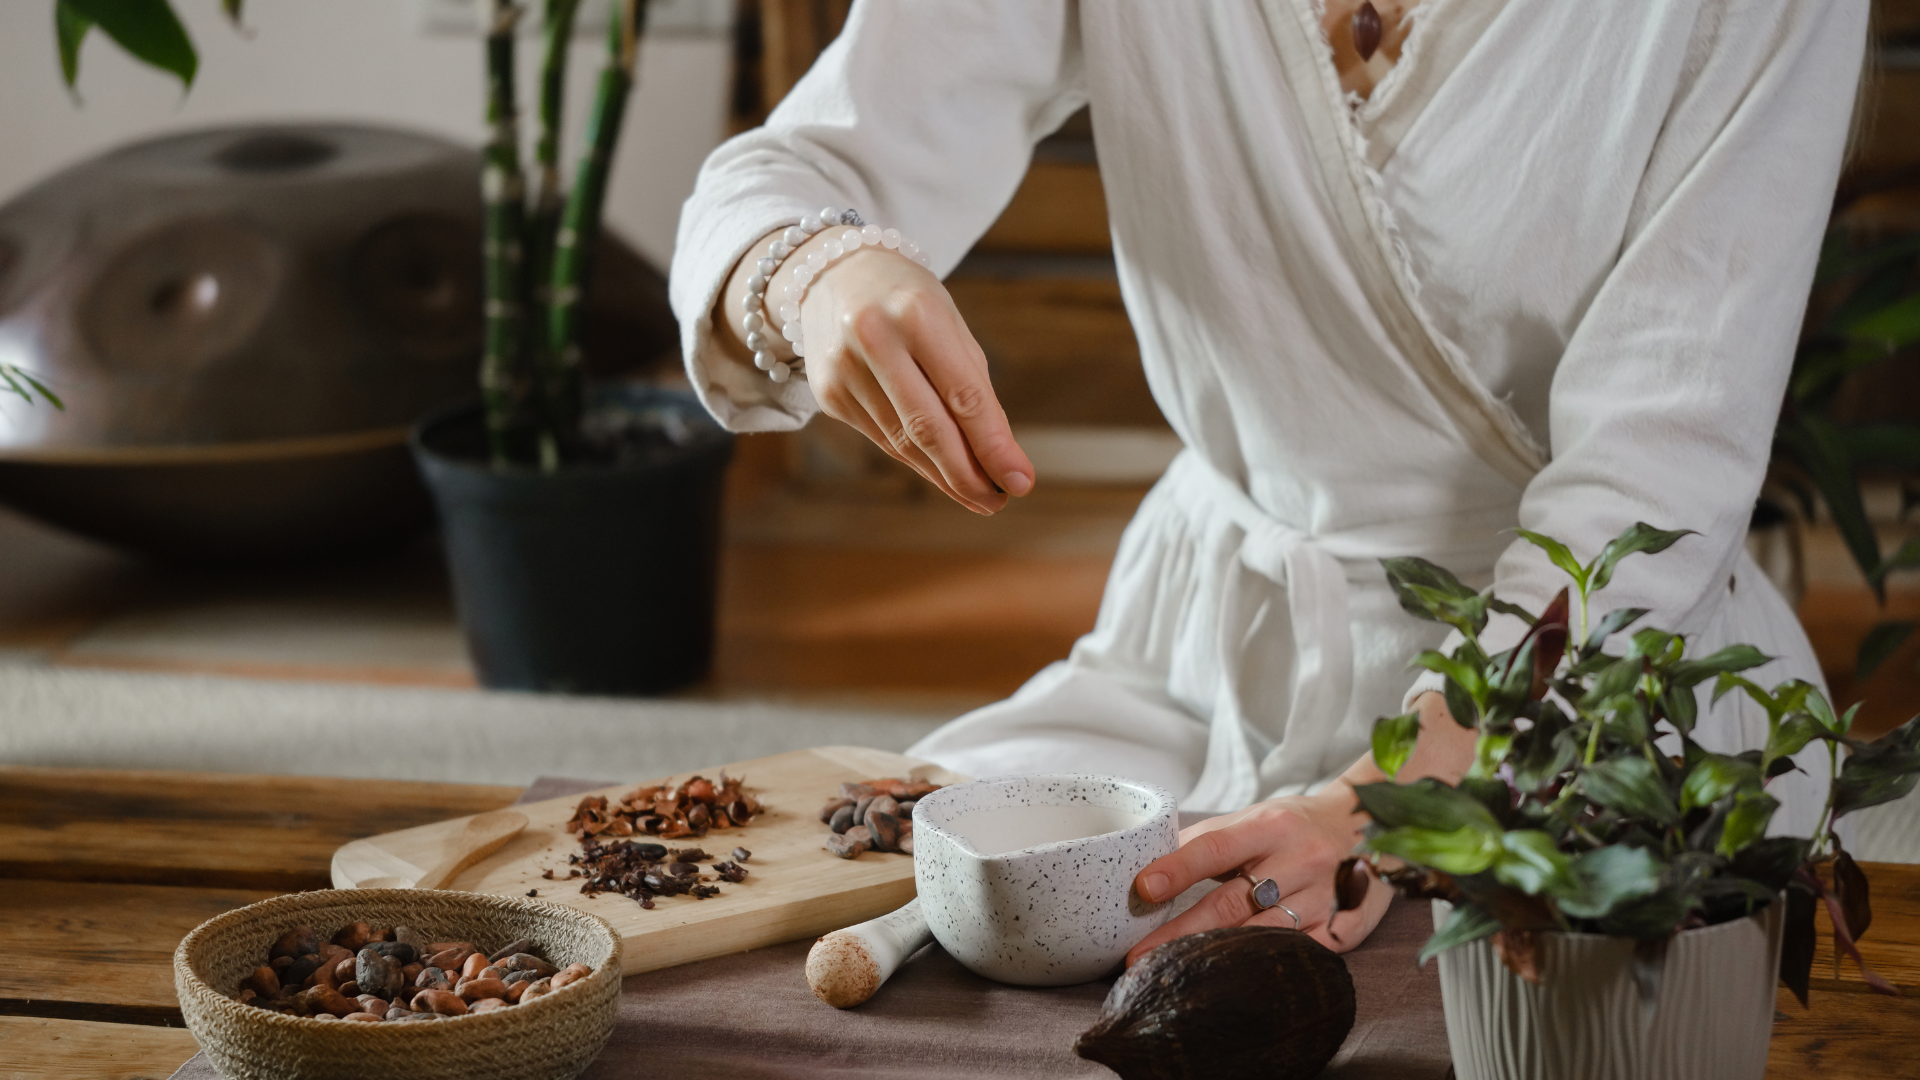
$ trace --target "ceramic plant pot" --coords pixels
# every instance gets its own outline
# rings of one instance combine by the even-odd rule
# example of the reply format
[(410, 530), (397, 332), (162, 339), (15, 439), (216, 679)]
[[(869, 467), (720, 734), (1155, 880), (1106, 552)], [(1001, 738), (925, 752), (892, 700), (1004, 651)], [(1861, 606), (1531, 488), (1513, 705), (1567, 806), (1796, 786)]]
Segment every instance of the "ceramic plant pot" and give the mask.
[(714, 641), (724, 474), (734, 440), (714, 424), (690, 393), (639, 388), (624, 392), (633, 407), (672, 411), (693, 433), (686, 444), (632, 463), (570, 466), (549, 474), (530, 467), (492, 468), (484, 458), (484, 436), (477, 407), (431, 417), (416, 430), (412, 450), (439, 509), (457, 609), (480, 681), (490, 688), (612, 695), (661, 693), (700, 680), (710, 667)]
[[(1660, 988), (1650, 1010), (1643, 1005), (1632, 974), (1633, 940), (1590, 934), (1554, 933), (1543, 935), (1541, 984), (1529, 984), (1506, 968), (1488, 939), (1449, 949), (1438, 958), (1448, 1036), (1457, 1080), (1760, 1080), (1765, 1074), (1775, 1004), (1785, 904), (1776, 902), (1752, 917), (1676, 934), (1668, 948)], [(1436, 928), (1444, 922), (1451, 905), (1434, 902)]]
[(1132, 946), (1168, 918), (1169, 904), (1146, 905), (1132, 892), (1132, 878), (1150, 862), (1178, 846), (1177, 805), (1173, 795), (1155, 786), (1119, 778), (1055, 775), (989, 778), (944, 787), (919, 800), (914, 809), (915, 877), (921, 907), (932, 933), (949, 954), (981, 976), (1016, 985), (1051, 986), (1082, 983), (1114, 973)]

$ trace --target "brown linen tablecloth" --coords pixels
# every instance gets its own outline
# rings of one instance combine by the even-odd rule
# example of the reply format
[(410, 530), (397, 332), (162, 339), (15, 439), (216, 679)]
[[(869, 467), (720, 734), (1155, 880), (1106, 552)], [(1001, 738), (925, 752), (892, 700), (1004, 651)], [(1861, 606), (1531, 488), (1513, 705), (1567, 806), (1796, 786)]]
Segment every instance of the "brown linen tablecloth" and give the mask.
[[(964, 969), (935, 943), (909, 960), (871, 1001), (853, 1010), (836, 1010), (818, 1001), (804, 983), (803, 966), (811, 942), (795, 942), (627, 978), (616, 1028), (605, 1050), (585, 1075), (587, 1080), (815, 1078), (1035, 1078), (1112, 1075), (1107, 1069), (1073, 1056), (1071, 1044), (1091, 1024), (1112, 981), (1058, 989), (1015, 988), (991, 982)], [(1434, 966), (1415, 968), (1414, 957), (1433, 926), (1426, 905), (1397, 902), (1368, 941), (1345, 957), (1358, 993), (1357, 1023), (1324, 1076), (1334, 1080), (1443, 1080), (1451, 1067)], [(542, 778), (529, 788), (522, 801), (536, 801), (610, 784)], [(215, 1080), (217, 1072), (198, 1054), (174, 1074), (173, 1080)]]

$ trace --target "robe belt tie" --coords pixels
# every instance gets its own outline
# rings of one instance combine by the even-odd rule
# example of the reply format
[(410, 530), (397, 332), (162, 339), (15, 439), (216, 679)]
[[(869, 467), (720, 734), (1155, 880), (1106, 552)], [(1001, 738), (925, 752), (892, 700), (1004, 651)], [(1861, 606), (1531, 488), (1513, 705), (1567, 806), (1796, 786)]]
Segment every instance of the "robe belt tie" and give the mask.
[[(1226, 514), (1243, 536), (1219, 597), (1217, 653), (1220, 666), (1206, 766), (1182, 808), (1222, 811), (1238, 809), (1268, 794), (1301, 791), (1320, 773), (1324, 748), (1346, 717), (1353, 693), (1353, 648), (1345, 567), (1309, 535), (1279, 521), (1256, 505), (1243, 489), (1190, 449), (1170, 466), (1165, 482), (1189, 495), (1200, 495), (1217, 512)], [(1263, 660), (1246, 652), (1268, 592), (1248, 577), (1257, 574), (1285, 592), (1293, 649), (1285, 733), (1278, 745), (1269, 745), (1248, 722), (1242, 675), (1247, 666)]]

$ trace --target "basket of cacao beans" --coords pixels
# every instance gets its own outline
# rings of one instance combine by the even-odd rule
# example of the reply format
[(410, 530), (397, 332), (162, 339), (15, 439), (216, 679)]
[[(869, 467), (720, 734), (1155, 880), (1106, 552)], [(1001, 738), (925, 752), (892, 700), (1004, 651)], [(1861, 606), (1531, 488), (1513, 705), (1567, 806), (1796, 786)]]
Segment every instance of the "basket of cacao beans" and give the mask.
[(219, 915), (184, 938), (173, 957), (176, 989), (188, 1027), (219, 1073), (228, 1080), (561, 1080), (583, 1073), (611, 1035), (618, 1006), (622, 945), (617, 931), (593, 914), (536, 899), (429, 890), (320, 890), (278, 897)]

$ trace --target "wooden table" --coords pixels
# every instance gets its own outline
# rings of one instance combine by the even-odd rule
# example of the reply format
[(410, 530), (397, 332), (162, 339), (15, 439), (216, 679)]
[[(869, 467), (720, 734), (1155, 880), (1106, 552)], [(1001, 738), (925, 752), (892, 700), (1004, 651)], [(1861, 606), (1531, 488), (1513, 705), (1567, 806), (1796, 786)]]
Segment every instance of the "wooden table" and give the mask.
[[(509, 787), (225, 775), (0, 767), (0, 956), (0, 1078), (163, 1079), (195, 1052), (195, 1042), (182, 1027), (171, 975), (171, 952), (188, 930), (216, 913), (282, 892), (327, 887), (330, 853), (350, 839), (507, 805), (519, 794)], [(1909, 1078), (1920, 1075), (1920, 866), (1870, 865), (1875, 888), (1875, 920), (1862, 950), (1880, 972), (1912, 995), (1902, 1000), (1870, 995), (1852, 970), (1835, 971), (1824, 935), (1810, 1011), (1782, 991), (1768, 1076), (1783, 1080)]]

